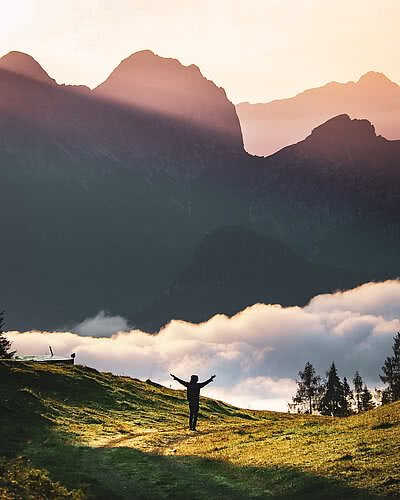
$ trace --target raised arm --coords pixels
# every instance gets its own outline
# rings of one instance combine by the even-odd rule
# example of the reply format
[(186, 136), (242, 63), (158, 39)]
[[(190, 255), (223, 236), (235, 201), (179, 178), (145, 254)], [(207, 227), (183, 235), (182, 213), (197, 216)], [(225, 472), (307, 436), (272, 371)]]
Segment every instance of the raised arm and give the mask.
[(174, 375), (172, 374), (170, 374), (173, 379), (177, 381), (181, 384), (186, 387), (188, 387), (189, 383), (181, 379), (180, 379)]
[(213, 381), (216, 376), (217, 375), (214, 375), (212, 376), (207, 380), (201, 383), (199, 383), (200, 387), (201, 388), (205, 386), (211, 382)]

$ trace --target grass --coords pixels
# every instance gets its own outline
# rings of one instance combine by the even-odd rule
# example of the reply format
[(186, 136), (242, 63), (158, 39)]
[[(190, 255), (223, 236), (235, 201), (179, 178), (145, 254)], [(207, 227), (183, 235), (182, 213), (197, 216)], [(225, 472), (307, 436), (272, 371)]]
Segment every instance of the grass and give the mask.
[(80, 366), (47, 366), (30, 363), (0, 362), (0, 423), (1, 427), (0, 458), (0, 499), (48, 499), (52, 498), (91, 499), (238, 499), (248, 498), (271, 499), (355, 499), (400, 498), (400, 404), (396, 403), (359, 415), (343, 419), (239, 409), (218, 401), (201, 398), (199, 432), (193, 433), (187, 430), (187, 405), (184, 392), (165, 388), (151, 382), (116, 376)]

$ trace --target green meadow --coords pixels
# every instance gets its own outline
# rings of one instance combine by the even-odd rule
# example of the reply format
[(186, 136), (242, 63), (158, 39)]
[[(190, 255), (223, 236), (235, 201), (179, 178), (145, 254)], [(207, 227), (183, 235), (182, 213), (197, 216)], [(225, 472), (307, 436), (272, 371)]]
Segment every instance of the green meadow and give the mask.
[(400, 498), (400, 402), (347, 418), (337, 418), (239, 409), (219, 401), (201, 397), (198, 432), (187, 431), (187, 405), (184, 392), (165, 388), (152, 382), (117, 376), (81, 366), (47, 366), (31, 363), (0, 362), (0, 423), (1, 427), (0, 456), (0, 499), (176, 499), (355, 499)]

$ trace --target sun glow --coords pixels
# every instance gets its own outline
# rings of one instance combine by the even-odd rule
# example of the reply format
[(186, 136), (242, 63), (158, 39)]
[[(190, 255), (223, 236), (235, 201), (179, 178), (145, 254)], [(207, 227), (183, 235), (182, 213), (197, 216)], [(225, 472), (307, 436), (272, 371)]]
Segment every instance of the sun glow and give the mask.
[(93, 0), (86, 2), (71, 0), (67, 3), (53, 0), (1, 0), (0, 33), (1, 56), (14, 49), (31, 54), (58, 83), (84, 84), (93, 87), (104, 81), (121, 60), (140, 50), (149, 49), (163, 57), (175, 57), (184, 65), (197, 64), (205, 76), (226, 89), (228, 97), (233, 101), (267, 102), (273, 99), (289, 97), (307, 88), (319, 86), (333, 80), (344, 82), (353, 80), (370, 70), (383, 72), (393, 81), (400, 82), (400, 69), (396, 63), (400, 45), (397, 22), (400, 15), (400, 3), (396, 0), (384, 0), (376, 2), (362, 0), (327, 2), (315, 0), (294, 0), (286, 2), (252, 0), (243, 2), (205, 0), (201, 2), (174, 0), (166, 3), (159, 0)]

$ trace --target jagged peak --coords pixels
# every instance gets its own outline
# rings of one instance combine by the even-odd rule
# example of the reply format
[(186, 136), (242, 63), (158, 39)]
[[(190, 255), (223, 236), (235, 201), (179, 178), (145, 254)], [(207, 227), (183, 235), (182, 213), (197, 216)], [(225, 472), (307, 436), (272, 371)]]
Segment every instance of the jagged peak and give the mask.
[(11, 51), (0, 59), (0, 68), (34, 80), (49, 84), (56, 84), (55, 80), (51, 78), (38, 62), (30, 55), (19, 51)]
[(331, 118), (322, 124), (313, 129), (312, 133), (320, 129), (331, 127), (332, 125), (336, 126), (336, 124), (348, 124), (352, 121), (349, 115), (345, 113), (343, 113)]
[[(154, 56), (156, 55), (152, 50), (148, 49), (143, 49), (145, 50), (138, 51), (134, 53), (133, 53), (128, 57), (139, 56)], [(159, 57), (158, 55), (157, 57)]]
[[(144, 50), (133, 53), (123, 60), (111, 73), (108, 78), (93, 90), (94, 94), (124, 102), (136, 101), (138, 96), (137, 87), (141, 88), (140, 92), (155, 92), (162, 94), (173, 91), (182, 99), (182, 89), (193, 89), (189, 92), (192, 96), (195, 92), (194, 87), (212, 89), (225, 99), (228, 100), (224, 89), (205, 77), (198, 66), (191, 64), (187, 66), (183, 65), (178, 59), (162, 57), (149, 50)], [(155, 93), (150, 98), (154, 101)]]
[(351, 119), (348, 114), (340, 114), (328, 120), (322, 124), (317, 127), (313, 129), (312, 133), (314, 133), (326, 130), (337, 129), (340, 127), (346, 129), (358, 129), (362, 128), (366, 130), (372, 131), (375, 136), (375, 128), (369, 120), (365, 119)]
[(309, 138), (321, 140), (326, 138), (330, 142), (338, 142), (367, 141), (376, 138), (375, 128), (369, 120), (363, 119), (351, 119), (348, 114), (341, 114), (330, 119), (324, 123), (313, 129)]
[(128, 62), (140, 59), (150, 58), (161, 57), (157, 55), (152, 51), (148, 49), (144, 50), (138, 51), (131, 54), (127, 57), (121, 61), (121, 64), (125, 62)]
[(370, 71), (361, 76), (357, 83), (361, 84), (370, 83), (389, 83), (391, 84), (395, 82), (393, 82), (381, 72)]
[(199, 125), (207, 130), (216, 130), (220, 136), (228, 137), (229, 144), (233, 139), (242, 147), (242, 135), (238, 118), (234, 107), (227, 97), (224, 89), (218, 86), (212, 81), (203, 76), (199, 68), (193, 64), (185, 66), (177, 59), (161, 57), (150, 50), (143, 50), (132, 54), (122, 61), (112, 72), (107, 79), (93, 90), (93, 95), (133, 109), (140, 109), (181, 120), (185, 120), (189, 123)]
[(163, 57), (148, 49), (145, 49), (131, 54), (120, 63), (111, 74), (119, 72), (120, 70), (127, 69), (134, 65), (140, 67), (141, 69), (146, 68), (153, 68), (158, 67), (171, 68), (185, 70), (191, 70), (198, 73), (203, 76), (198, 66), (193, 64), (186, 66), (181, 63), (178, 59), (174, 58)]

